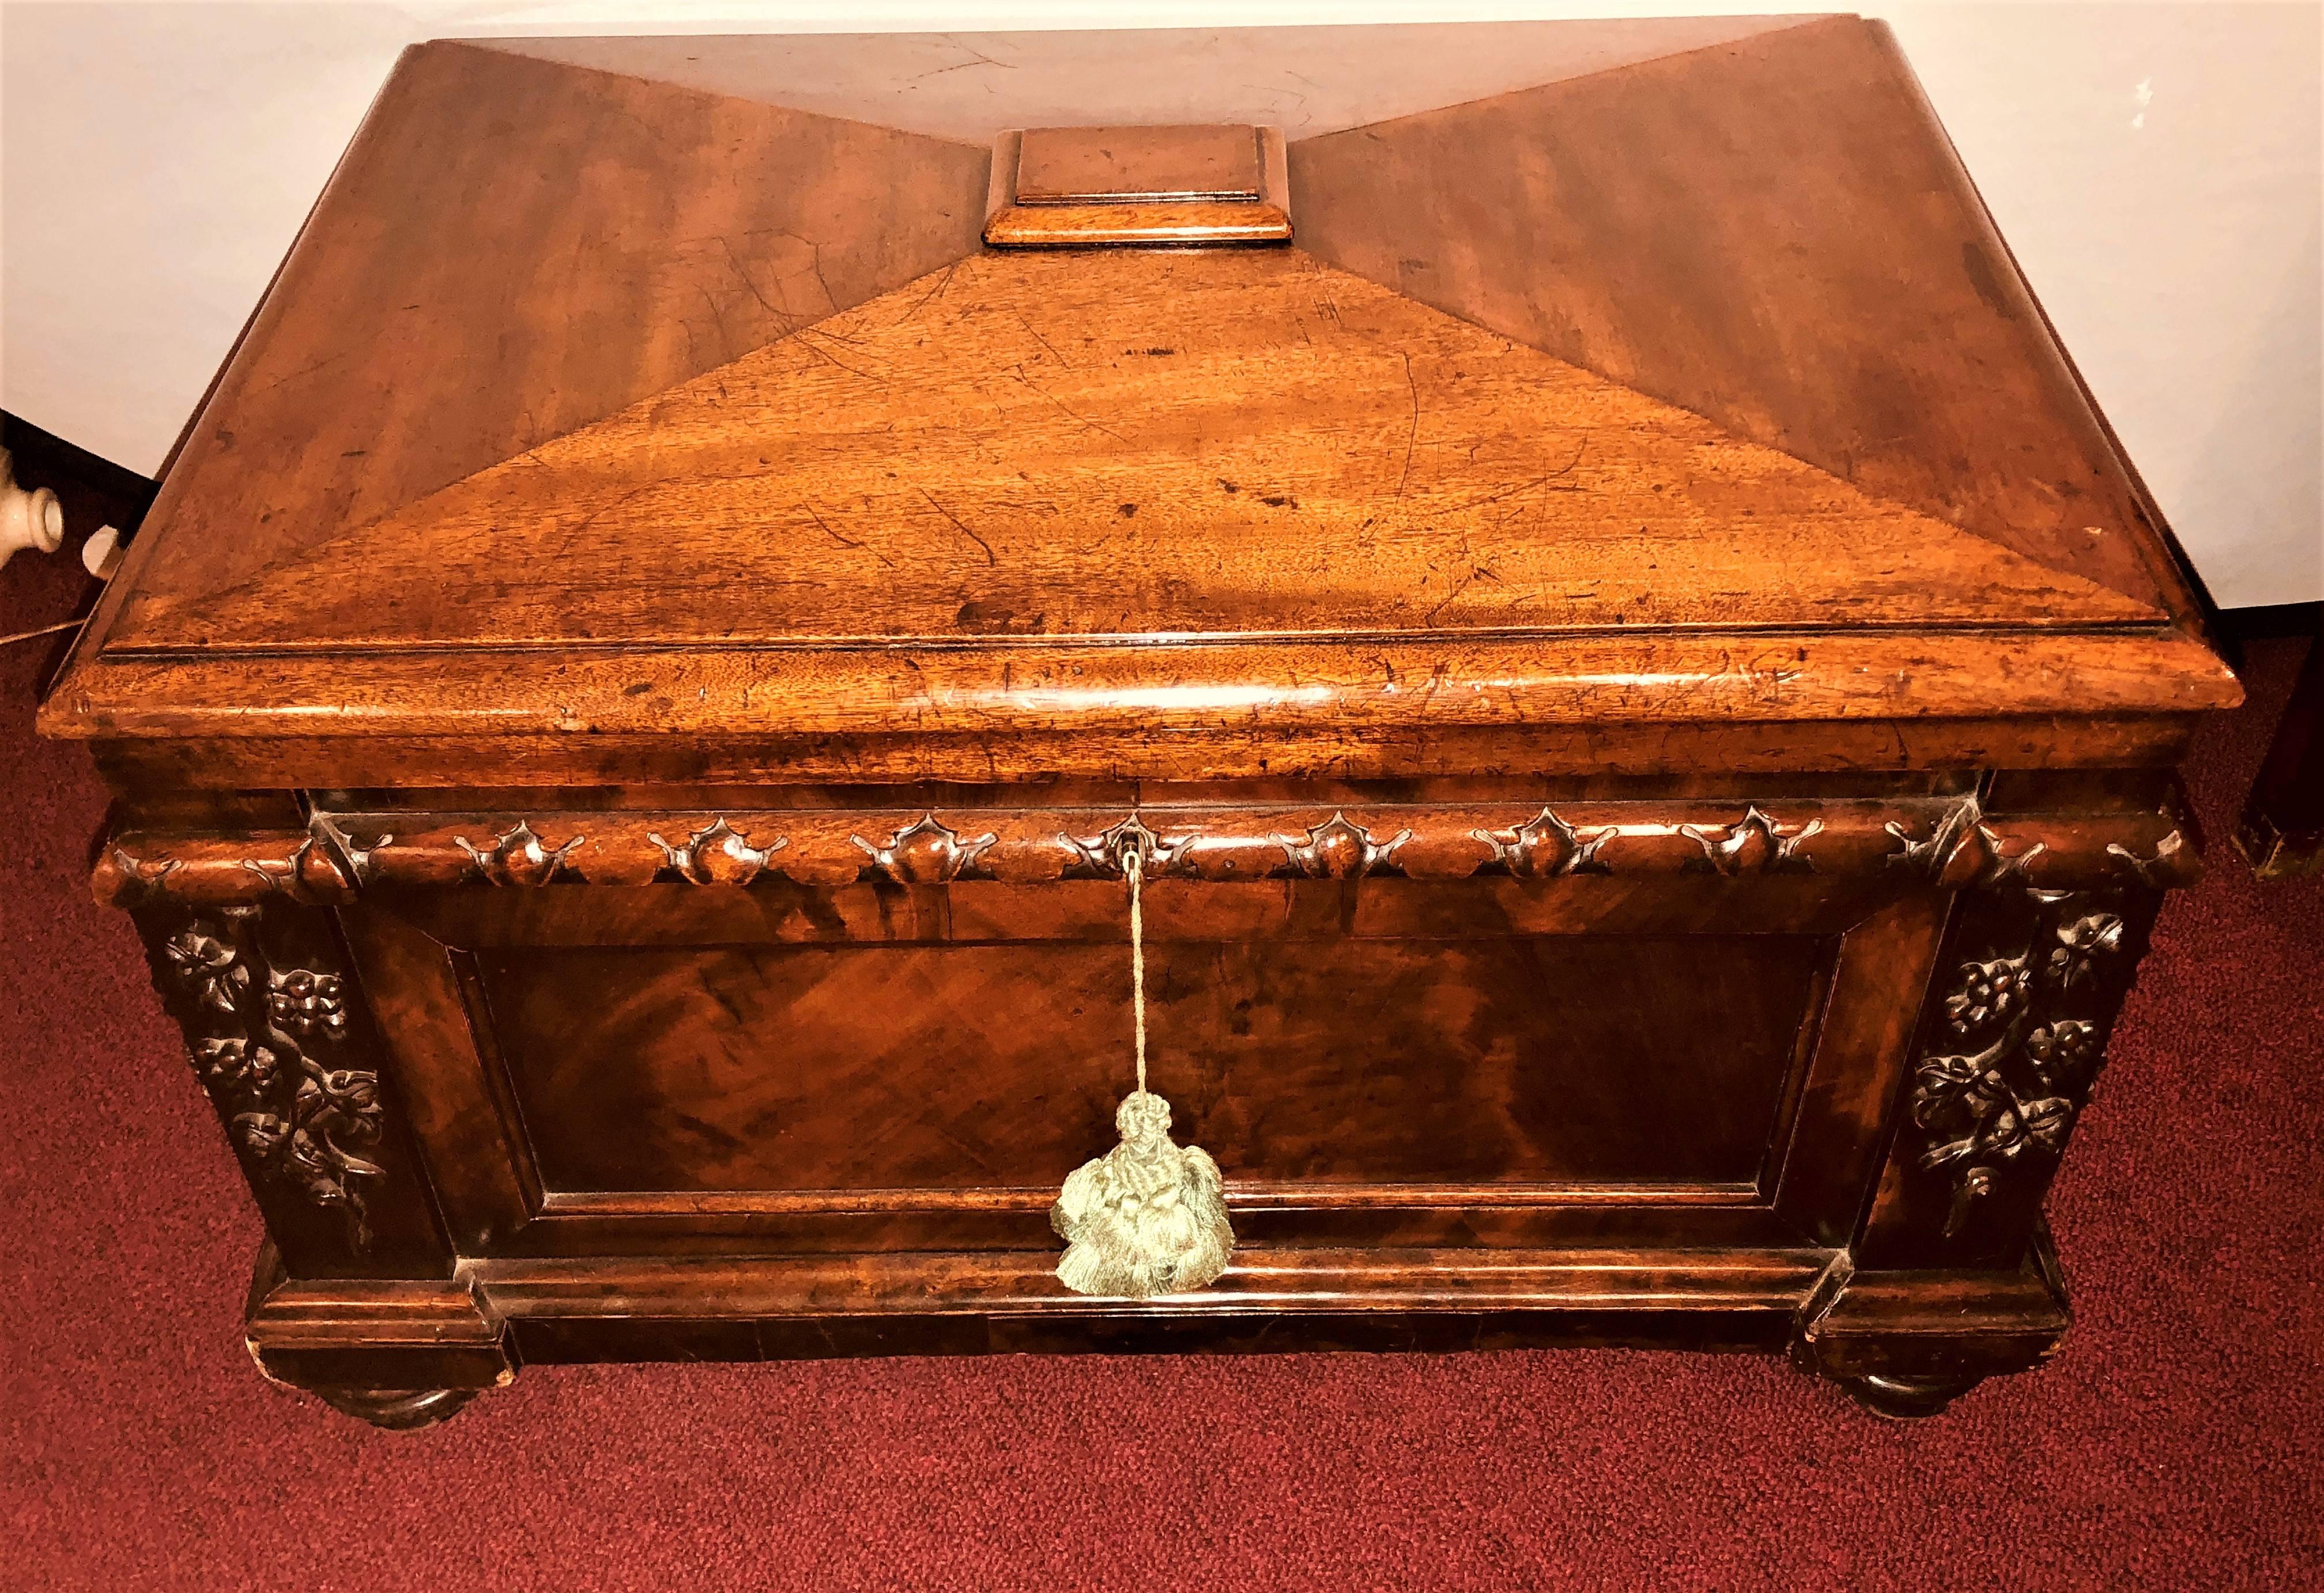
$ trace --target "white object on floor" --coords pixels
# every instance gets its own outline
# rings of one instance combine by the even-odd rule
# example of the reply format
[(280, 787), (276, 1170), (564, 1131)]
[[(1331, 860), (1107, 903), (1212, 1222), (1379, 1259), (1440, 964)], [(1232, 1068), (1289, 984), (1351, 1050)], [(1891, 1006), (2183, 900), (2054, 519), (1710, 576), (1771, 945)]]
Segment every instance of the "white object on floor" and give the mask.
[(61, 547), (64, 530), (64, 514), (54, 493), (45, 488), (30, 492), (14, 483), (12, 457), (5, 448), (0, 448), (0, 567), (20, 548), (32, 548), (54, 554)]

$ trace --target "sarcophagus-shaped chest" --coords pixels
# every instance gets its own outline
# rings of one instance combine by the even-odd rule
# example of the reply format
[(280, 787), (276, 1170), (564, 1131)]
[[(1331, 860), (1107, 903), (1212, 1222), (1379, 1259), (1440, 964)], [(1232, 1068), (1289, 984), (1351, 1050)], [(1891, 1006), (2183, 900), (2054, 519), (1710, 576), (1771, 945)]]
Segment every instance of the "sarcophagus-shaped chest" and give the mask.
[[(272, 1234), (250, 1326), (262, 1367), (379, 1422), (426, 1421), (530, 1360), (1084, 1348), (1462, 1347), (1578, 1340), (1784, 1348), (1886, 1410), (1914, 1413), (2050, 1352), (2065, 1318), (2040, 1220), (2159, 898), (2195, 866), (2169, 771), (2199, 714), (2236, 700), (2176, 555), (1883, 31), (1841, 19), (1464, 31), (1021, 37), (994, 93), (914, 98), (926, 41), (729, 41), (706, 67), (651, 41), (421, 48), (401, 64), (186, 439), (132, 558), (44, 713), (49, 732), (88, 740), (121, 799), (96, 887), (131, 911)], [(1068, 1174), (1111, 1146), (1133, 1067), (1132, 873), (1151, 1088), (1213, 1163), (1235, 1248), (1215, 1280), (1147, 1299), (1065, 1288), (1050, 1210)]]

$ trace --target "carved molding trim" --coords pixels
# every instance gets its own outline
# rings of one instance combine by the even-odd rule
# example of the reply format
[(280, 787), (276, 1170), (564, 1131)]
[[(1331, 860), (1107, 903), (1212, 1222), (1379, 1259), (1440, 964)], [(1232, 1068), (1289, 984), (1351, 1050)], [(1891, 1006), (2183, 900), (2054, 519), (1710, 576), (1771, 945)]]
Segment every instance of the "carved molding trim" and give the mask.
[(1800, 849), (1804, 843), (1823, 830), (1821, 819), (1812, 819), (1787, 830), (1754, 806), (1748, 806), (1743, 817), (1726, 828), (1716, 843), (1703, 828), (1693, 824), (1680, 825), (1679, 832), (1702, 848), (1702, 859), (1689, 862), (1688, 870), (1732, 877), (1750, 872), (1776, 873), (1813, 873), (1815, 861)]
[(1372, 872), (1396, 870), (1395, 853), (1414, 836), (1408, 826), (1385, 843), (1377, 842), (1369, 827), (1350, 822), (1342, 812), (1334, 811), (1328, 820), (1309, 827), (1303, 842), (1279, 833), (1269, 836), (1303, 876), (1313, 878), (1358, 879)]
[(746, 836), (732, 828), (725, 818), (719, 817), (692, 832), (681, 845), (666, 842), (659, 833), (649, 832), (648, 839), (662, 851), (669, 869), (692, 884), (747, 886), (766, 865), (770, 859), (789, 843), (779, 836), (764, 848), (752, 848)]
[(255, 1173), (289, 1183), (313, 1205), (346, 1211), (355, 1248), (368, 1248), (364, 1183), (385, 1173), (361, 1153), (382, 1138), (378, 1075), (373, 1071), (332, 1066), (328, 1060), (346, 1038), (348, 1021), (342, 976), (332, 970), (274, 966), (262, 948), (256, 933), (259, 907), (229, 904), (215, 918), (197, 917), (161, 944), (160, 962), (199, 1017), (186, 1027), (194, 1066), (226, 1118), (231, 1141)]
[(1491, 863), (1519, 878), (1544, 878), (1583, 874), (1609, 874), (1612, 867), (1599, 855), (1607, 843), (1621, 833), (1618, 826), (1609, 825), (1595, 829), (1586, 838), (1545, 805), (1535, 817), (1499, 833), (1478, 828), (1471, 833), (1492, 849)]
[(521, 819), (496, 836), (488, 850), (470, 842), (465, 835), (455, 835), (454, 843), (466, 854), (479, 877), (493, 886), (537, 887), (549, 883), (566, 868), (570, 855), (587, 843), (587, 836), (577, 833), (561, 844), (551, 847), (532, 831), (528, 820)]
[(1973, 795), (1962, 798), (1941, 816), (1927, 839), (1915, 842), (1906, 823), (1892, 821), (1886, 824), (1883, 830), (1898, 843), (1898, 850), (1888, 856), (1887, 865), (1912, 870), (1934, 881), (1945, 879), (1982, 818), (1979, 800)]
[(1968, 797), (1955, 801), (1858, 801), (1733, 806), (1710, 802), (1579, 802), (1554, 806), (1390, 805), (1308, 807), (970, 810), (947, 815), (927, 810), (594, 811), (584, 814), (317, 814), (309, 830), (246, 836), (124, 832), (104, 847), (92, 883), (100, 901), (221, 903), (279, 896), (327, 904), (370, 887), (681, 883), (744, 889), (773, 879), (825, 888), (873, 879), (911, 884), (1119, 878), (1127, 848), (1139, 848), (1149, 878), (1219, 881), (1379, 876), (1449, 879), (1499, 874), (1526, 879), (1693, 873), (1738, 879), (1809, 873), (1836, 879), (1904, 874), (1939, 889), (2166, 887), (2195, 877), (2196, 853), (2170, 814), (1991, 815)]
[(947, 883), (964, 878), (990, 877), (979, 867), (982, 855), (997, 843), (997, 833), (990, 833), (966, 841), (928, 812), (910, 824), (894, 832), (884, 845), (876, 845), (858, 834), (851, 834), (852, 843), (870, 857), (880, 876), (895, 882), (910, 884)]
[(1059, 840), (1076, 853), (1076, 862), (1067, 870), (1067, 877), (1126, 878), (1126, 858), (1134, 851), (1140, 859), (1143, 872), (1148, 876), (1169, 870), (1178, 863), (1180, 855), (1194, 838), (1189, 834), (1169, 839), (1147, 826), (1136, 812), (1107, 829), (1084, 840), (1061, 832)]
[[(2190, 885), (2200, 874), (2200, 860), (2172, 814), (1987, 817), (1974, 796), (1961, 798), (1918, 841), (1909, 823), (1891, 822), (1884, 827), (1898, 844), (1887, 862), (1919, 872), (1934, 883), (1993, 889), (2013, 883), (2065, 885), (2138, 884), (2155, 890)], [(2064, 859), (2049, 855), (2061, 847), (2071, 849)], [(2116, 830), (2134, 830), (2136, 834), (2115, 834)]]
[(346, 865), (346, 869), (358, 885), (369, 885), (374, 877), (376, 853), (395, 843), (394, 833), (383, 831), (368, 843), (359, 843), (350, 833), (343, 829), (329, 816), (318, 815), (310, 822), (310, 834)]
[(2108, 843), (2106, 852), (2143, 885), (2150, 889), (2165, 889), (2180, 881), (2182, 871), (2195, 865), (2190, 852), (2180, 831), (2174, 828), (2157, 842), (2152, 855), (2141, 859), (2130, 847), (2119, 843)]
[(2024, 903), (2020, 932), (1957, 965), (1942, 1001), (1941, 1034), (1962, 1050), (1943, 1049), (1934, 1041), (1917, 1064), (1908, 1110), (1928, 1142), (1916, 1161), (1923, 1170), (1950, 1169), (1954, 1190), (1942, 1236), (1950, 1240), (1967, 1229), (1980, 1202), (2015, 1165), (2056, 1160), (2104, 1063), (2103, 1045), (2131, 973), (2125, 918), (2083, 893), (2026, 887), (2013, 892)]

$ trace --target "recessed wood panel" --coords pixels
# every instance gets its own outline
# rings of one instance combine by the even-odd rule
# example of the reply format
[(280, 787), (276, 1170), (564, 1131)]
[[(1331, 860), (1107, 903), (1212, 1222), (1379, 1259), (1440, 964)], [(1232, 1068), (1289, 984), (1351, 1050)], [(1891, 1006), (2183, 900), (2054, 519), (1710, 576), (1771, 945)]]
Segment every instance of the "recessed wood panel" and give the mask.
[[(1154, 1087), (1176, 1103), (1180, 1132), (1211, 1150), (1231, 1180), (1324, 1183), (1748, 1183), (1760, 1170), (1823, 943), (1803, 937), (1540, 937), (1457, 942), (1176, 942), (1149, 952)], [(1125, 948), (1054, 942), (844, 948), (777, 946), (496, 948), (477, 962), (546, 1186), (553, 1192), (966, 1189), (1050, 1186), (1111, 1141), (1111, 1113), (1131, 1080), (1130, 1020)]]

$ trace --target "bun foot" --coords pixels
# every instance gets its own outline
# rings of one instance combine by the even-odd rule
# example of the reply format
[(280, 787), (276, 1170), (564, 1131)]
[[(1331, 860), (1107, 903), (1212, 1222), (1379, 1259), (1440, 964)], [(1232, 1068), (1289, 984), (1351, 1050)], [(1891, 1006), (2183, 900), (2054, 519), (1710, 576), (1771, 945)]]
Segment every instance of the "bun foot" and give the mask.
[(1916, 1420), (1940, 1414), (1957, 1398), (1985, 1380), (1982, 1376), (1919, 1377), (1866, 1375), (1834, 1379), (1859, 1406), (1883, 1418), (1900, 1421)]
[(459, 1411), (480, 1391), (473, 1389), (437, 1389), (404, 1390), (319, 1387), (309, 1391), (341, 1413), (386, 1431), (413, 1431), (440, 1423)]

